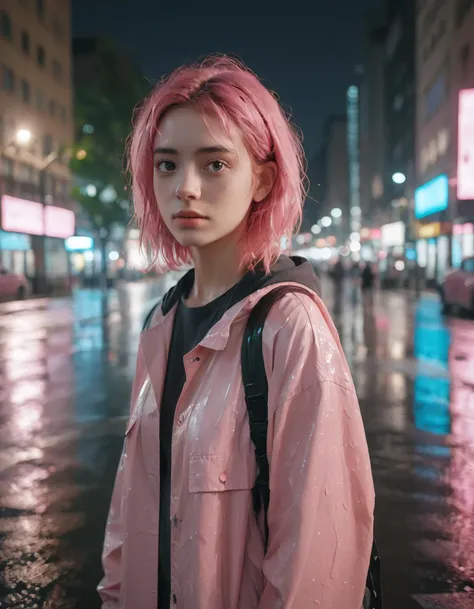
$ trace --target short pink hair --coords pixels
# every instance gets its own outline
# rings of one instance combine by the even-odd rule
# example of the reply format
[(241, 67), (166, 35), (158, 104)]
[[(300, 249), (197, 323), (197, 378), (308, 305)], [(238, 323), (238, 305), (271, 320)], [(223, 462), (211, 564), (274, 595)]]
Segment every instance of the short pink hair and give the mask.
[(225, 56), (208, 57), (202, 64), (181, 67), (156, 86), (137, 111), (129, 146), (129, 166), (132, 176), (132, 187), (136, 218), (141, 231), (142, 246), (152, 254), (154, 263), (160, 258), (167, 269), (176, 269), (190, 261), (189, 251), (174, 239), (160, 215), (153, 189), (153, 146), (158, 127), (164, 115), (171, 107), (192, 106), (203, 115), (219, 117), (227, 132), (232, 124), (238, 129), (247, 150), (256, 166), (273, 160), (277, 167), (277, 175), (271, 191), (263, 201), (252, 204), (247, 219), (245, 242), (241, 244), (241, 267), (252, 268), (261, 262), (267, 272), (280, 254), (282, 237), (289, 240), (301, 223), (302, 209), (306, 194), (305, 181), (305, 160), (301, 140), (275, 98), (250, 70), (237, 61)]

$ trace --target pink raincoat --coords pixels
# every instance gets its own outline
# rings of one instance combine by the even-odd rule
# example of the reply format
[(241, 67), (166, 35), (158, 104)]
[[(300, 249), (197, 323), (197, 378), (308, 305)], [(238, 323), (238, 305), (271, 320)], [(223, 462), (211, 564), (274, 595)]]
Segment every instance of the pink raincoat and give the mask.
[[(269, 387), (269, 427), (267, 444), (270, 467), (269, 547), (264, 556), (263, 522), (254, 514), (251, 492), (256, 476), (255, 454), (250, 434), (241, 376), (240, 353), (244, 329), (251, 307), (276, 285), (257, 291), (229, 309), (196, 348), (185, 356), (186, 381), (176, 408), (172, 445), (171, 512), (171, 609), (360, 609), (363, 597), (373, 534), (374, 491), (365, 434), (353, 383), (336, 330), (320, 298), (314, 292), (289, 294), (273, 307), (263, 328), (264, 355)], [(175, 309), (164, 315), (158, 310), (149, 329), (142, 332), (131, 404), (131, 411), (108, 518), (103, 556), (105, 576), (99, 587), (104, 609), (157, 609), (160, 465), (159, 460), (159, 413)]]

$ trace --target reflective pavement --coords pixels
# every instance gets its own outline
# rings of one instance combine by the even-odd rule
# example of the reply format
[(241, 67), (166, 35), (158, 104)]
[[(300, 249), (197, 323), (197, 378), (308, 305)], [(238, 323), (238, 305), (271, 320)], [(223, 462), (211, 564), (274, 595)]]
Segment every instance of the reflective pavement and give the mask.
[[(168, 278), (160, 282), (125, 285), (111, 295), (106, 319), (99, 292), (81, 291), (74, 298), (1, 305), (0, 315), (0, 608), (99, 608), (95, 588), (100, 577), (100, 552), (110, 493), (122, 443), (139, 332), (146, 312), (173, 280)], [(390, 292), (377, 294), (373, 306), (355, 301), (348, 285), (344, 307), (334, 316), (354, 376), (369, 439), (377, 493), (377, 535), (383, 561), (386, 609), (474, 607), (474, 493), (474, 321), (442, 319), (437, 297), (425, 293), (417, 302), (410, 294)], [(333, 311), (331, 288), (324, 284), (324, 297)]]

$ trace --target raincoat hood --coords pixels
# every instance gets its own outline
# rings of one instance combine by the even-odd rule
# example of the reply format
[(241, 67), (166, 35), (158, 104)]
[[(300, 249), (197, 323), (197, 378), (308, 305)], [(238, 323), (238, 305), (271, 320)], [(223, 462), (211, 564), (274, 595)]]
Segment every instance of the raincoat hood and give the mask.
[[(229, 301), (228, 308), (233, 306), (256, 291), (271, 285), (290, 282), (304, 286), (319, 296), (321, 295), (320, 282), (313, 269), (312, 265), (305, 258), (296, 256), (289, 257), (282, 254), (267, 275), (260, 265), (255, 271), (248, 271), (241, 280), (232, 297)], [(194, 269), (190, 269), (174, 287), (170, 289), (164, 297), (161, 306), (163, 315), (168, 314), (181, 297), (188, 295), (194, 282)]]

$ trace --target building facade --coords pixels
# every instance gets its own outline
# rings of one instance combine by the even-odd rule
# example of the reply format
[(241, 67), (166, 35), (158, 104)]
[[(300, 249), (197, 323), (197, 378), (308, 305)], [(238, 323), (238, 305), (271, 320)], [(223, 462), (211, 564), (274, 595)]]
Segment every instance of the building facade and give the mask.
[[(474, 210), (472, 197), (458, 196), (461, 176), (458, 170), (460, 136), (466, 133), (466, 128), (460, 131), (459, 120), (474, 124), (474, 103), (460, 116), (460, 97), (463, 90), (474, 90), (474, 2), (470, 0), (424, 0), (417, 3), (417, 51), (416, 55), (417, 77), (416, 148), (416, 185), (414, 213), (416, 224), (416, 239), (417, 259), (429, 283), (439, 283), (450, 266), (460, 264), (463, 257), (474, 255)], [(461, 156), (472, 155), (472, 150), (464, 149)]]
[(71, 198), (71, 177), (68, 165), (68, 155), (73, 139), (73, 97), (71, 71), (71, 0), (3, 0), (0, 6), (0, 158), (1, 229), (5, 232), (23, 234), (22, 239), (9, 239), (9, 243), (23, 244), (21, 250), (1, 250), (1, 263), (14, 272), (26, 272), (39, 292), (68, 282), (68, 260), (63, 240), (74, 233), (74, 216)]

